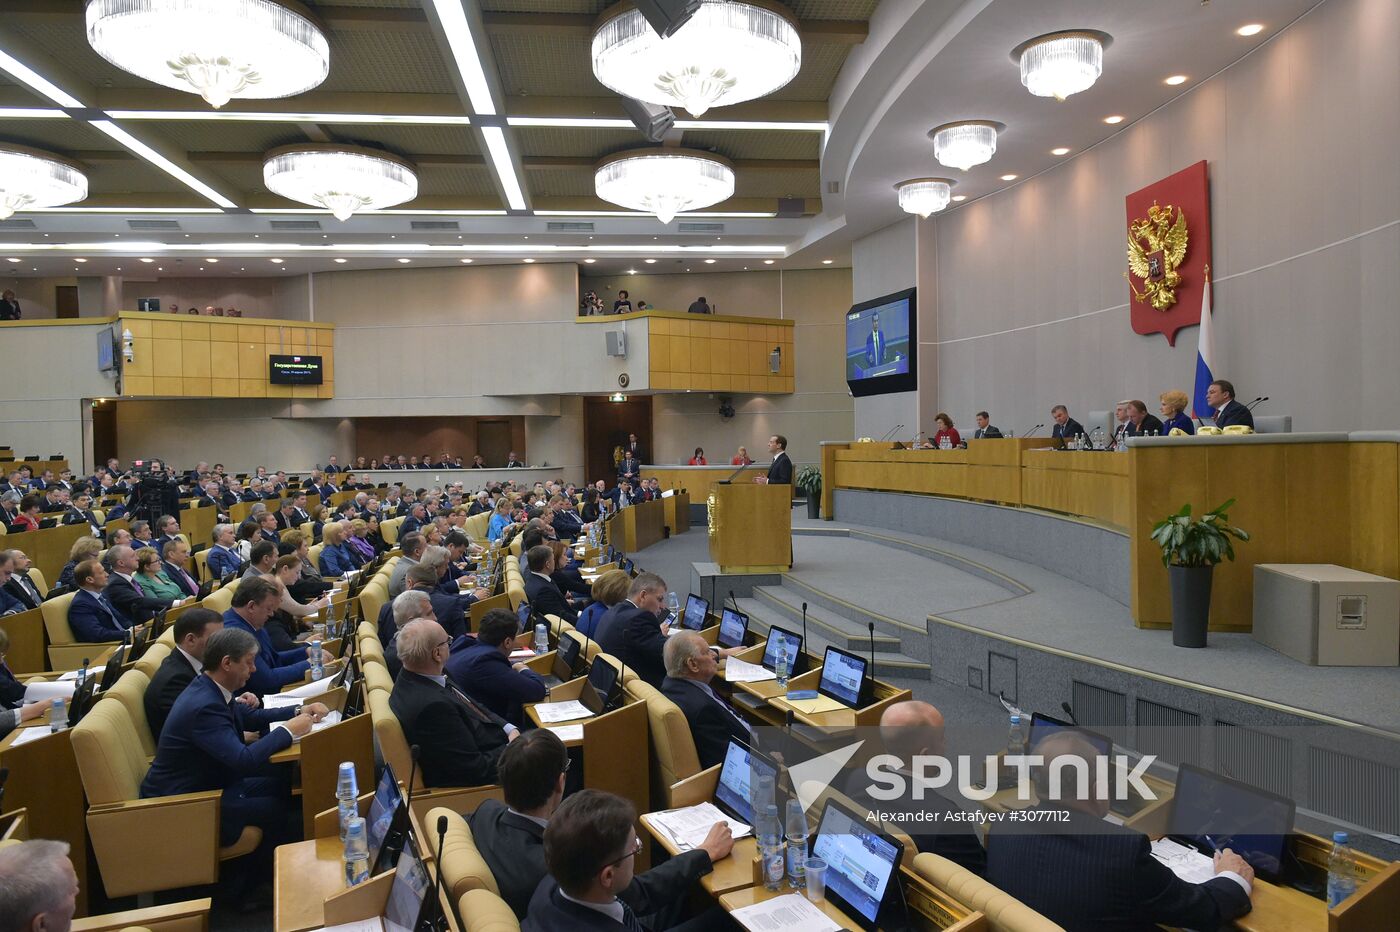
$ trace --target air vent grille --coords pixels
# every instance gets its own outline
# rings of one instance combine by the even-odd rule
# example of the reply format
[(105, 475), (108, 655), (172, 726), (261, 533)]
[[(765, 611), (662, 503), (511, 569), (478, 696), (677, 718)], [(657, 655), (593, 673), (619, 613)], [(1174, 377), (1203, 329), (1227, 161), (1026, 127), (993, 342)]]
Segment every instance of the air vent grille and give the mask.
[(593, 222), (581, 221), (551, 221), (547, 223), (547, 232), (556, 233), (590, 234), (594, 232), (595, 227)]
[(1199, 715), (1189, 711), (1139, 698), (1136, 702), (1135, 719), (1137, 739), (1136, 748), (1144, 754), (1152, 754), (1165, 761), (1175, 764), (1186, 763), (1199, 764), (1201, 755), (1201, 721)]
[(128, 228), (133, 231), (178, 231), (183, 229), (178, 221), (170, 220), (135, 219), (127, 220)]
[(296, 232), (314, 232), (323, 230), (321, 223), (315, 220), (273, 220), (269, 222), (271, 229), (279, 231)]
[(1309, 808), (1381, 832), (1392, 834), (1400, 833), (1400, 768), (1315, 746), (1308, 749)]
[(1213, 729), (1215, 769), (1227, 776), (1269, 791), (1291, 797), (1293, 793), (1292, 742), (1286, 738), (1242, 726), (1223, 720), (1217, 720)]
[(1125, 743), (1127, 720), (1127, 699), (1125, 694), (1076, 680), (1072, 684), (1072, 708), (1079, 723), (1085, 727), (1101, 731), (1120, 743)]
[(0, 230), (32, 230), (36, 228), (34, 221), (28, 219), (13, 218), (0, 221)]
[(412, 230), (426, 232), (455, 232), (459, 230), (461, 225), (456, 221), (425, 221), (413, 220), (410, 225)]
[(828, 181), (826, 184), (826, 194), (840, 194), (841, 183), (838, 181)]
[(722, 234), (725, 230), (725, 223), (699, 222), (689, 222), (683, 221), (678, 224), (678, 230), (680, 233), (703, 234)]

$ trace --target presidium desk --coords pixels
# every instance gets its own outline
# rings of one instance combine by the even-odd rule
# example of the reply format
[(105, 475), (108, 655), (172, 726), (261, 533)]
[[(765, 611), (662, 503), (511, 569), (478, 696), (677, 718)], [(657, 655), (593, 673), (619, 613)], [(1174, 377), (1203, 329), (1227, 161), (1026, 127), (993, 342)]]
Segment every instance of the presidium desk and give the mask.
[(1400, 578), (1400, 432), (1260, 434), (1241, 436), (1133, 438), (1126, 452), (1056, 451), (1043, 438), (970, 441), (966, 450), (893, 450), (890, 443), (824, 443), (822, 457), (824, 514), (831, 519), (834, 489), (856, 489), (942, 496), (1054, 513), (1123, 533), (1130, 551), (1132, 617), (1139, 628), (1170, 628), (1171, 611), (1167, 572), (1150, 534), (1152, 525), (1190, 503), (1196, 516), (1233, 498), (1229, 520), (1250, 533), (1251, 541), (1235, 543), (1236, 561), (1217, 566), (1212, 595), (1210, 630), (1245, 632), (1252, 630), (1253, 566), (1263, 563), (1333, 563), (1391, 578)]

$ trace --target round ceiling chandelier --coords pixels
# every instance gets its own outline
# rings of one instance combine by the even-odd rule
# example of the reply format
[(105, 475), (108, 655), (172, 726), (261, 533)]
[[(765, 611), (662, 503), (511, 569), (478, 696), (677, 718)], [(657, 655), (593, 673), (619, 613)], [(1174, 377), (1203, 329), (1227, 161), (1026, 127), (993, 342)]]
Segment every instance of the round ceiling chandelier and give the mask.
[(404, 159), (378, 150), (333, 144), (300, 144), (275, 149), (266, 154), (263, 170), (264, 182), (269, 191), (300, 203), (325, 208), (342, 221), (359, 212), (387, 208), (413, 200), (418, 195), (418, 181), (413, 165)]
[(935, 158), (944, 166), (965, 171), (990, 160), (996, 152), (997, 136), (1002, 126), (996, 122), (979, 120), (945, 124), (930, 130), (929, 135), (933, 140)]
[(703, 0), (693, 17), (668, 38), (661, 38), (636, 8), (619, 4), (615, 14), (600, 23), (592, 38), (592, 69), (600, 83), (623, 96), (662, 106), (681, 106), (697, 119), (710, 108), (760, 98), (781, 88), (796, 76), (801, 66), (801, 41), (791, 12), (776, 3)]
[(1102, 74), (1104, 48), (1112, 41), (1105, 33), (1088, 30), (1076, 30), (1052, 33), (1029, 40), (1013, 50), (1012, 57), (1019, 64), (1022, 84), (1034, 95), (1062, 100), (1091, 87)]
[(35, 208), (49, 208), (62, 206), (83, 200), (88, 196), (88, 179), (76, 164), (49, 153), (6, 144), (0, 146), (0, 220), (7, 219), (18, 211)]
[(595, 191), (600, 198), (626, 208), (655, 214), (662, 223), (669, 223), (677, 213), (702, 209), (726, 200), (734, 194), (735, 176), (731, 163), (722, 157), (708, 152), (677, 148), (654, 148), (624, 151), (605, 158), (595, 167)]
[(280, 98), (300, 94), (323, 83), (329, 71), (329, 49), (325, 34), (307, 11), (292, 0), (89, 0), (86, 9), (87, 39), (96, 52), (117, 67), (156, 84), (200, 95), (216, 109), (235, 97), (259, 99)]
[(955, 183), (951, 179), (930, 177), (911, 179), (895, 185), (898, 195), (899, 207), (906, 212), (918, 215), (926, 219), (933, 213), (943, 210), (949, 205), (951, 197), (951, 186)]

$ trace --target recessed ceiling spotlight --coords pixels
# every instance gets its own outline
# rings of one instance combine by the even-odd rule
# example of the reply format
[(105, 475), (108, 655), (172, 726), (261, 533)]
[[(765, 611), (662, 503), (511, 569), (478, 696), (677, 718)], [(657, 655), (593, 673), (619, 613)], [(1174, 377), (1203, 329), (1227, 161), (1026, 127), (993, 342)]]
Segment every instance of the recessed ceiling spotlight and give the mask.
[(1262, 32), (1265, 28), (1263, 24), (1254, 23), (1245, 25), (1236, 30), (1237, 34), (1244, 37), (1250, 37)]
[(955, 202), (961, 202), (967, 199), (966, 195), (959, 194), (952, 196), (951, 200)]
[(78, 263), (86, 263), (88, 260), (85, 258), (75, 258), (74, 261)]
[(206, 269), (203, 267), (199, 267), (198, 271), (203, 271)]
[(211, 258), (206, 258), (206, 262), (210, 264), (216, 264), (220, 261), (218, 258), (214, 258), (210, 257)]
[(144, 257), (139, 260), (143, 263), (150, 264), (156, 261), (152, 258), (144, 258)]
[(1062, 156), (1068, 154), (1071, 150), (1067, 147), (1057, 147), (1051, 150), (1051, 154), (1057, 156)]
[(163, 267), (158, 267), (157, 271), (163, 271)]
[(766, 259), (768, 260), (764, 260), (764, 264), (767, 265), (771, 265), (775, 263), (775, 260), (771, 259)]
[(1103, 122), (1110, 125), (1115, 125), (1123, 122), (1125, 118), (1121, 115), (1111, 115), (1104, 118)]
[[(597, 260), (593, 258), (587, 258), (583, 260), (585, 264), (594, 264)], [(465, 261), (471, 261), (469, 260), (462, 260)]]
[[(463, 264), (471, 264), (474, 260), (471, 258), (463, 258), (459, 260)], [(584, 261), (591, 262), (595, 260), (590, 259)]]
[(638, 274), (636, 269), (629, 269), (628, 271), (627, 269), (627, 274), (632, 275)]
[(1000, 175), (1001, 180), (1009, 182), (1017, 179), (1019, 175), (1015, 174), (1006, 174), (1001, 176)]
[(401, 264), (407, 264), (411, 262), (411, 259), (407, 258), (398, 258), (397, 261)]
[(18, 263), (22, 261), (20, 258), (12, 257), (7, 260), (12, 263)]
[(643, 261), (647, 264), (654, 264), (658, 261), (653, 258), (648, 258)]
[(280, 258), (271, 258), (269, 261), (274, 264), (281, 264), (284, 260)]
[(532, 258), (526, 258), (522, 261), (528, 264), (534, 263), (536, 260)]
[(338, 264), (345, 264), (348, 260), (344, 258), (335, 258), (333, 261)]
[(1167, 78), (1164, 83), (1170, 86), (1176, 86), (1185, 83), (1189, 78), (1185, 75), (1174, 75)]
[(717, 260), (712, 258), (708, 258), (703, 261), (707, 264), (715, 264)]

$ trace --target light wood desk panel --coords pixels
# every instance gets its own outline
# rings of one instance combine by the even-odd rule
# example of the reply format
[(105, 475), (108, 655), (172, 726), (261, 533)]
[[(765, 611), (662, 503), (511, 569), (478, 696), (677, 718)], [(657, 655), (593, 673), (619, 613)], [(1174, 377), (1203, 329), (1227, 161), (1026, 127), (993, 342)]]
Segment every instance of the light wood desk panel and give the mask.
[(1083, 517), (1121, 529), (1127, 529), (1129, 512), (1128, 478), (1130, 454), (1033, 449), (1022, 452), (1022, 503), (1027, 506)]
[(792, 558), (791, 503), (793, 486), (737, 483), (716, 487), (709, 500), (709, 548), (711, 560), (720, 565), (722, 572), (784, 572), (790, 567)]
[(710, 493), (721, 480), (727, 479), (738, 470), (738, 475), (732, 480), (736, 483), (750, 482), (754, 476), (767, 476), (767, 465), (755, 464), (742, 468), (726, 464), (697, 466), (642, 465), (640, 474), (643, 479), (657, 478), (663, 489), (686, 489), (692, 502), (706, 501)]

